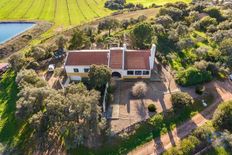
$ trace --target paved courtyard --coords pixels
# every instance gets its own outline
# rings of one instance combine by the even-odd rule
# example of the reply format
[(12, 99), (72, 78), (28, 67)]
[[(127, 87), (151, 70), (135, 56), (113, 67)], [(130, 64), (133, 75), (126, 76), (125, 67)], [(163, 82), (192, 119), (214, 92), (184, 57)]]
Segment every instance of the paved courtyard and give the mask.
[(137, 99), (133, 98), (131, 94), (131, 90), (136, 81), (116, 81), (116, 90), (114, 94), (114, 101), (111, 105), (108, 110), (108, 113), (110, 113), (111, 117), (110, 121), (111, 125), (111, 131), (116, 132), (117, 132), (137, 122), (147, 119), (153, 113), (149, 113), (147, 108), (150, 103), (154, 103), (157, 109), (158, 113), (166, 110), (171, 108), (173, 106), (172, 105), (170, 101), (171, 94), (170, 96), (170, 91), (172, 92), (179, 91), (173, 78), (166, 70), (162, 69), (163, 77), (165, 77), (162, 81), (158, 82), (149, 81), (149, 80), (143, 81), (147, 83), (148, 89), (147, 93), (143, 99)]

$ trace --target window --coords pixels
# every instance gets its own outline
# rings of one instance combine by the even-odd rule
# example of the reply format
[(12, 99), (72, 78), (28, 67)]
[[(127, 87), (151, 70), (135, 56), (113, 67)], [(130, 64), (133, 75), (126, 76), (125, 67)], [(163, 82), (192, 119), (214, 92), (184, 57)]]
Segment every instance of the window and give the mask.
[(86, 73), (89, 72), (90, 69), (88, 68), (84, 68), (84, 72)]
[(143, 71), (143, 75), (149, 75), (149, 71)]
[(77, 68), (72, 69), (75, 71), (73, 72), (79, 72), (79, 69)]
[(142, 75), (142, 71), (135, 71), (135, 75)]
[(127, 75), (134, 75), (134, 71), (127, 71)]

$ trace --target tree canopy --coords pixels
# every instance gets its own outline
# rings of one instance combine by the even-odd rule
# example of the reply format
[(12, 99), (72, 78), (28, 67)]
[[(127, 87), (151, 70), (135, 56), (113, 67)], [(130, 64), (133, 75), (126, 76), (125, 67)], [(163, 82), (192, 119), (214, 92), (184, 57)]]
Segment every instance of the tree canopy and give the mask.
[(213, 116), (213, 122), (214, 126), (215, 126), (220, 129), (226, 129), (230, 131), (232, 131), (232, 103), (231, 101), (227, 101), (229, 102), (222, 103), (219, 105)]
[(76, 49), (74, 50), (83, 49), (84, 47), (88, 47), (90, 44), (90, 40), (84, 32), (85, 31), (82, 31), (78, 29), (77, 29), (73, 35), (70, 41), (69, 49), (73, 50)]
[[(56, 90), (49, 88), (44, 80), (40, 79), (36, 73), (32, 70), (21, 70), (18, 74), (16, 80), (20, 88), (19, 97), (17, 103), (17, 107), (16, 114), (17, 118), (26, 121), (28, 120), (29, 125), (34, 131), (31, 138), (35, 140), (35, 144), (42, 150), (51, 149), (51, 147), (60, 147), (55, 145), (64, 145), (68, 148), (76, 147), (80, 145), (91, 146), (96, 139), (105, 129), (106, 122), (102, 114), (100, 104), (100, 93), (95, 90), (88, 90), (85, 85), (81, 83), (69, 85), (64, 91), (60, 90)], [(64, 141), (64, 143), (61, 142), (61, 137)]]
[(88, 74), (90, 82), (91, 89), (92, 88), (99, 90), (103, 90), (102, 89), (108, 82), (110, 82), (111, 76), (111, 71), (108, 67), (101, 65), (92, 65), (90, 68), (89, 74)]
[(193, 99), (188, 93), (182, 92), (175, 92), (177, 93), (173, 93), (171, 96), (171, 100), (175, 109), (178, 110), (176, 109), (181, 108), (192, 105), (194, 103)]
[(137, 25), (132, 29), (131, 33), (132, 41), (134, 46), (141, 49), (145, 49), (150, 47), (153, 39), (153, 30), (150, 24), (148, 23), (141, 23)]

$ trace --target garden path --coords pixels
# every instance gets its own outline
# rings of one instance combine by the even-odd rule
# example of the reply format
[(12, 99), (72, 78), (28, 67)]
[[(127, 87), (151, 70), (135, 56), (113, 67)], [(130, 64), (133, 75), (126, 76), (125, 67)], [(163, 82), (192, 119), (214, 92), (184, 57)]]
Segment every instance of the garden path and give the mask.
[[(206, 83), (206, 88), (214, 90), (214, 95), (216, 96), (216, 100), (208, 107), (202, 112), (196, 115), (186, 122), (168, 133), (145, 144), (137, 148), (129, 153), (129, 155), (151, 155), (160, 154), (163, 152), (176, 144), (183, 138), (190, 134), (193, 130), (199, 126), (201, 126), (207, 122), (208, 120), (212, 119), (213, 114), (219, 104), (223, 101), (231, 100), (232, 98), (232, 85), (231, 81), (226, 80), (228, 81), (221, 82), (223, 81), (214, 81), (207, 84)], [(193, 93), (189, 88), (189, 93)]]

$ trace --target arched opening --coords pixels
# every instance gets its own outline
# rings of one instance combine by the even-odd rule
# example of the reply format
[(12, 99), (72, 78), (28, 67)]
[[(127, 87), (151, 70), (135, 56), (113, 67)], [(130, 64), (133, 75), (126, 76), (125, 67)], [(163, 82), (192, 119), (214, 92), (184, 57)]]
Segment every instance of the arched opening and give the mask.
[(118, 72), (113, 72), (112, 75), (113, 78), (121, 78), (121, 74)]

